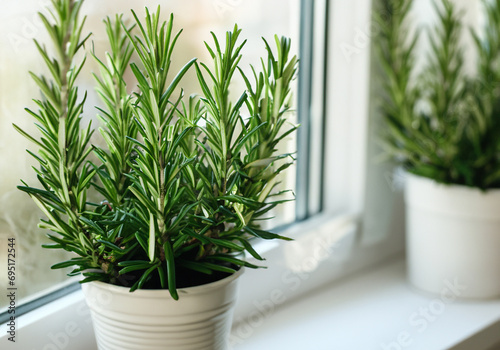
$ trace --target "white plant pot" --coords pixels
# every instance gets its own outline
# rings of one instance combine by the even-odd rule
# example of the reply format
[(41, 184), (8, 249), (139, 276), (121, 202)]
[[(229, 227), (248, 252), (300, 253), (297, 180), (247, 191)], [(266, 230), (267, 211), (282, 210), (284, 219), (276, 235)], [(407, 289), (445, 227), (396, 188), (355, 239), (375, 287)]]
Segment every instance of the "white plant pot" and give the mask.
[(235, 273), (221, 280), (207, 284), (178, 290), (179, 300), (174, 300), (167, 290), (137, 290), (131, 293), (128, 288), (108, 284), (101, 282), (91, 282), (82, 285), (83, 292), (90, 309), (99, 350), (220, 350), (225, 349), (231, 327), (233, 308), (236, 299), (238, 278), (243, 272), (243, 267)]
[(500, 190), (495, 189), (484, 192), (478, 189), (455, 185), (443, 185), (429, 179), (409, 174), (406, 182), (407, 242), (407, 258), (409, 279), (413, 285), (422, 290), (439, 294), (444, 297), (475, 298), (492, 298), (500, 296)]

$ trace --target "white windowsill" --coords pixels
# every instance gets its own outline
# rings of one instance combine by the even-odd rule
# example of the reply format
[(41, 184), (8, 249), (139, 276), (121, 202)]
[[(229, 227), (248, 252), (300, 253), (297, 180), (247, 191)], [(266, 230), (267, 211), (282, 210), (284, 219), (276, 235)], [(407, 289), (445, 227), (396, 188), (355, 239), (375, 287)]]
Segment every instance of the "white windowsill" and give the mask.
[[(400, 257), (342, 279), (274, 309), (264, 303), (260, 308), (264, 313), (253, 313), (251, 319), (243, 322), (233, 330), (231, 340), (232, 350), (279, 349), (349, 350), (353, 349), (380, 350), (388, 349), (465, 350), (486, 350), (500, 341), (500, 300), (478, 301), (455, 301), (443, 304), (438, 297), (423, 294), (412, 289), (406, 281), (404, 259)], [(45, 350), (61, 349), (84, 350), (96, 350), (88, 311), (81, 292), (77, 291), (57, 301), (40, 308), (25, 316), (18, 318), (19, 329), (15, 345), (7, 341), (5, 324), (0, 327), (0, 343), (2, 349)], [(53, 324), (50, 332), (43, 331), (38, 322), (48, 314), (52, 315), (43, 321)], [(427, 320), (423, 314), (428, 309)]]
[(263, 306), (264, 314), (255, 314), (253, 318), (233, 329), (232, 344), (233, 350), (277, 349), (352, 350), (350, 349), (383, 350), (413, 349), (440, 350), (444, 349), (463, 350), (485, 350), (500, 342), (500, 300), (480, 301), (453, 301), (445, 304), (439, 297), (424, 294), (411, 288), (406, 280), (404, 258), (399, 258), (374, 268), (336, 282), (304, 297), (274, 310)]

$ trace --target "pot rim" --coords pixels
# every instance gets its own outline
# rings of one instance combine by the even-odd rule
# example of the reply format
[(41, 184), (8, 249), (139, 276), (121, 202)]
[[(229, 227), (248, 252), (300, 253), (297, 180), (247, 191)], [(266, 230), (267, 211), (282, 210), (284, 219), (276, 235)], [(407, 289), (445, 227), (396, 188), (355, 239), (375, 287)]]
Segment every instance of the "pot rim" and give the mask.
[(463, 218), (470, 220), (494, 222), (500, 221), (498, 214), (500, 207), (500, 189), (491, 189), (486, 191), (476, 188), (460, 185), (448, 185), (440, 183), (432, 179), (408, 173), (408, 176), (405, 183), (405, 201), (408, 211), (412, 208), (429, 213), (439, 213), (448, 217)]
[(451, 183), (445, 183), (439, 182), (432, 178), (415, 174), (409, 171), (405, 170), (404, 172), (407, 178), (412, 178), (418, 181), (424, 182), (424, 181), (432, 184), (441, 188), (445, 190), (459, 189), (464, 191), (477, 192), (482, 194), (493, 193), (500, 193), (500, 188), (488, 188), (484, 190), (478, 187), (473, 186), (469, 186), (461, 184)]
[[(166, 294), (170, 296), (170, 293), (168, 289), (138, 289), (132, 292), (131, 293), (129, 287), (114, 285), (100, 281), (94, 281), (82, 284), (82, 288), (87, 288), (91, 285), (98, 289), (105, 290), (115, 293), (131, 295), (129, 294), (140, 294), (149, 298), (159, 297), (160, 298), (164, 298)], [(176, 289), (179, 295), (198, 295), (212, 292), (212, 291), (223, 287), (232, 283), (244, 273), (244, 267), (240, 267), (236, 272), (220, 280), (205, 284), (189, 287)]]

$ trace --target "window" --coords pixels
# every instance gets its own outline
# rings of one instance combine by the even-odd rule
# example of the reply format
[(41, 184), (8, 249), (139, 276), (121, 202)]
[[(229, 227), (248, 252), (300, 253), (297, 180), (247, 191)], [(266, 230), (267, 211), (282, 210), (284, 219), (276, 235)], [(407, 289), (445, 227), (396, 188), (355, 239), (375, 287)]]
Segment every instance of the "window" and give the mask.
[[(15, 237), (17, 246), (17, 273), (18, 301), (26, 302), (61, 286), (70, 283), (63, 270), (49, 270), (52, 264), (64, 260), (64, 252), (43, 250), (40, 245), (48, 242), (37, 225), (40, 212), (28, 197), (16, 189), (22, 179), (33, 185), (37, 181), (31, 168), (34, 163), (24, 150), (33, 146), (11, 127), (14, 122), (27, 130), (36, 133), (32, 119), (23, 109), (27, 106), (34, 107), (30, 99), (39, 96), (36, 86), (29, 77), (28, 70), (38, 72), (44, 67), (32, 41), (35, 36), (40, 42), (48, 42), (45, 31), (36, 13), (51, 2), (47, 0), (27, 0), (22, 2), (1, 2), (0, 7), (0, 29), (4, 34), (0, 39), (0, 108), (1, 112), (0, 145), (1, 182), (0, 187), (0, 262), (6, 260), (8, 238)], [(249, 39), (245, 47), (243, 66), (260, 65), (259, 57), (266, 52), (260, 36), (272, 41), (275, 34), (291, 37), (294, 54), (299, 50), (299, 0), (282, 0), (276, 1), (257, 0), (251, 2), (240, 0), (190, 1), (164, 2), (153, 0), (144, 1), (128, 0), (85, 1), (82, 12), (88, 16), (85, 29), (94, 33), (88, 44), (92, 42), (98, 55), (106, 51), (106, 44), (103, 19), (116, 13), (124, 13), (126, 18), (132, 18), (129, 9), (133, 9), (142, 17), (145, 5), (154, 11), (161, 2), (163, 18), (167, 19), (170, 12), (175, 13), (174, 27), (184, 30), (178, 43), (172, 71), (177, 71), (190, 57), (196, 57), (206, 62), (208, 54), (202, 42), (211, 42), (210, 30), (219, 35), (233, 28), (235, 22), (243, 29), (242, 36)], [(80, 87), (88, 91), (89, 95), (85, 118), (95, 118), (96, 110), (90, 106), (100, 104), (93, 90), (94, 84), (89, 72), (98, 70), (89, 55), (84, 73), (80, 77)], [(277, 217), (273, 226), (295, 221), (295, 203), (290, 203), (273, 214)], [(284, 180), (285, 186), (293, 188), (295, 180), (294, 170), (290, 170)], [(199, 90), (193, 69), (188, 78), (192, 81), (187, 88), (194, 92)], [(7, 285), (6, 269), (2, 268), (0, 275), (1, 285)], [(295, 150), (295, 139), (290, 139), (285, 147)], [(1, 298), (0, 311), (6, 307), (6, 299)], [(87, 51), (91, 49), (91, 45), (87, 45)]]

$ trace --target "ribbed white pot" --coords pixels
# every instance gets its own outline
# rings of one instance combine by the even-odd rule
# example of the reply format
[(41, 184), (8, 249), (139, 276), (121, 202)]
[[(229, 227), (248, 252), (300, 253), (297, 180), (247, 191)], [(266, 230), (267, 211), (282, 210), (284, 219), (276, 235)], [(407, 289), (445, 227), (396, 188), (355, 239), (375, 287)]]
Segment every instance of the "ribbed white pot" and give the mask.
[(225, 350), (231, 326), (233, 308), (236, 298), (238, 277), (244, 272), (242, 268), (235, 273), (221, 280), (208, 284), (178, 290), (180, 300), (174, 301), (167, 290), (137, 290), (131, 293), (128, 288), (108, 284), (101, 282), (94, 282), (83, 284), (82, 288), (91, 312), (97, 342), (99, 350)]
[(500, 296), (500, 190), (496, 189), (484, 192), (478, 189), (455, 185), (443, 185), (429, 179), (409, 174), (406, 183), (407, 243), (407, 257), (409, 278), (412, 284), (422, 290), (455, 298), (492, 298)]

